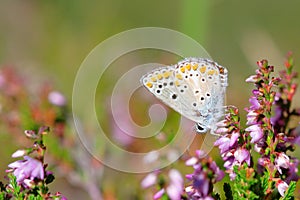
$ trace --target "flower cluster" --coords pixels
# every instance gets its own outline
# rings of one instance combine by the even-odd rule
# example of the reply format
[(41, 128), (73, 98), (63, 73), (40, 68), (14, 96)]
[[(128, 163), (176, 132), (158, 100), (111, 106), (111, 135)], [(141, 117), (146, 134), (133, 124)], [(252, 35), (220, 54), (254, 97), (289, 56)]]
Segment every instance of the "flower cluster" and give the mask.
[(245, 162), (250, 167), (251, 163), (248, 141), (248, 138), (246, 134), (244, 134), (240, 127), (240, 123), (238, 114), (238, 108), (231, 106), (227, 107), (227, 112), (225, 116), (225, 119), (217, 123), (218, 128), (216, 132), (223, 135), (213, 144), (218, 147), (221, 155), (224, 161), (225, 161), (224, 166), (232, 181), (236, 175), (234, 171), (234, 166), (242, 167)]
[(196, 152), (196, 156), (191, 158), (186, 161), (186, 165), (189, 166), (193, 166), (194, 170), (195, 171), (191, 174), (187, 174), (186, 177), (188, 180), (193, 181), (191, 185), (185, 188), (185, 190), (190, 200), (191, 199), (201, 199), (210, 200), (214, 198), (210, 195), (212, 195), (213, 191), (213, 184), (223, 179), (224, 175), (224, 172), (216, 165), (215, 161), (213, 161), (211, 157), (206, 156), (204, 158), (205, 152), (201, 151), (202, 150), (197, 150)]
[[(280, 187), (278, 186), (284, 185), (288, 186), (291, 181), (298, 181), (297, 171), (298, 173), (298, 159), (287, 155), (287, 150), (293, 150), (294, 146), (293, 141), (296, 141), (298, 136), (295, 132), (295, 128), (291, 128), (288, 126), (291, 118), (294, 115), (300, 115), (297, 111), (290, 108), (292, 99), (295, 93), (297, 86), (292, 80), (298, 75), (292, 71), (293, 67), (293, 62), (289, 54), (285, 67), (286, 69), (280, 72), (280, 78), (269, 78), (274, 69), (273, 66), (269, 66), (267, 61), (265, 60), (258, 62), (259, 69), (257, 70), (256, 74), (247, 79), (248, 82), (253, 82), (256, 88), (252, 91), (253, 95), (250, 100), (251, 106), (247, 109), (248, 113), (247, 118), (247, 125), (251, 125), (245, 130), (250, 132), (251, 142), (254, 143), (254, 149), (262, 155), (258, 160), (258, 166), (262, 171), (266, 171), (268, 175), (268, 187), (265, 192), (267, 195), (273, 191), (272, 182), (275, 182), (281, 195), (284, 196), (284, 188), (287, 189), (287, 187)], [(272, 107), (276, 107), (274, 116), (272, 116)], [(274, 85), (278, 86), (279, 91), (275, 92), (274, 89)]]
[(67, 102), (65, 96), (53, 89), (50, 83), (39, 84), (38, 87), (34, 86), (28, 87), (29, 83), (24, 75), (19, 73), (12, 67), (2, 67), (0, 71), (0, 97), (1, 101), (0, 106), (0, 118), (8, 130), (12, 134), (19, 135), (20, 131), (30, 128), (31, 129), (35, 129), (42, 125), (46, 124), (52, 127), (53, 133), (59, 138), (63, 139), (65, 130), (66, 116), (66, 104)]
[[(257, 62), (258, 68), (255, 74), (246, 79), (246, 82), (254, 83), (255, 87), (252, 91), (252, 95), (249, 99), (250, 105), (247, 109), (247, 129), (241, 129), (238, 109), (232, 106), (228, 106), (225, 119), (217, 124), (219, 127), (216, 132), (223, 135), (214, 144), (219, 147), (222, 158), (225, 161), (224, 166), (231, 179), (240, 182), (239, 184), (244, 186), (243, 188), (236, 184), (233, 185), (240, 195), (244, 192), (242, 196), (250, 198), (247, 195), (257, 182), (253, 177), (260, 174), (262, 182), (261, 187), (263, 194), (256, 190), (251, 194), (253, 198), (258, 198), (258, 195), (267, 197), (273, 194), (276, 188), (281, 196), (290, 195), (291, 191), (288, 194), (284, 192), (290, 187), (294, 189), (295, 184), (291, 181), (296, 181), (300, 178), (297, 176), (299, 160), (286, 154), (288, 150), (294, 150), (299, 137), (296, 132), (296, 128), (290, 128), (290, 120), (292, 116), (299, 116), (299, 109), (291, 110), (290, 106), (297, 86), (292, 80), (298, 75), (292, 71), (293, 65), (290, 55), (285, 65), (286, 69), (280, 72), (280, 77), (276, 78), (270, 76), (274, 70), (274, 66), (269, 66), (266, 60)], [(257, 161), (257, 172), (253, 168), (253, 159), (251, 154), (252, 148), (261, 155)], [(276, 87), (280, 88), (278, 92), (274, 91)], [(238, 171), (238, 180), (235, 180)], [(275, 114), (272, 113), (275, 106)], [(241, 175), (243, 171), (245, 176)]]
[[(293, 60), (290, 53), (285, 64), (285, 69), (279, 73), (280, 77), (275, 78), (271, 76), (274, 69), (266, 60), (257, 62), (258, 68), (255, 74), (247, 78), (246, 82), (254, 83), (255, 89), (252, 90), (252, 95), (249, 99), (250, 106), (246, 108), (247, 114), (246, 128), (242, 127), (240, 122), (239, 111), (235, 106), (227, 106), (224, 119), (216, 124), (218, 128), (215, 132), (221, 136), (215, 141), (214, 145), (218, 147), (224, 163), (225, 172), (229, 174), (231, 182), (224, 184), (224, 190), (226, 199), (293, 199), (297, 181), (299, 180), (298, 171), (299, 160), (295, 157), (291, 156), (288, 151), (295, 151), (296, 145), (300, 145), (299, 122), (295, 123), (294, 117), (300, 117), (300, 109), (292, 109), (291, 107), (293, 98), (297, 88), (297, 84), (293, 81), (297, 77), (297, 73), (293, 71)], [(191, 158), (186, 161), (186, 166), (193, 166), (194, 172), (185, 176), (192, 183), (185, 188), (186, 195), (184, 196), (180, 189), (181, 197), (188, 199), (211, 199), (215, 198), (220, 199), (219, 195), (213, 192), (213, 185), (223, 178), (224, 174), (210, 157), (203, 157), (204, 152), (200, 151), (196, 151), (196, 156)], [(157, 180), (153, 174), (148, 176), (148, 180)], [(164, 188), (157, 193), (156, 197), (164, 193)]]
[(51, 194), (49, 191), (48, 184), (50, 184), (54, 179), (52, 172), (46, 170), (47, 166), (44, 162), (44, 156), (46, 148), (43, 143), (43, 136), (49, 132), (49, 127), (40, 127), (38, 132), (31, 130), (26, 130), (25, 135), (29, 138), (35, 140), (33, 147), (28, 148), (24, 149), (18, 150), (12, 154), (12, 158), (23, 157), (24, 159), (16, 161), (8, 165), (9, 169), (5, 171), (8, 173), (9, 183), (5, 185), (1, 183), (0, 199), (57, 199), (66, 200), (66, 198), (59, 193)]
[[(166, 182), (167, 178), (161, 176), (158, 184), (159, 186), (159, 190), (153, 195), (153, 199), (159, 199), (165, 196), (172, 200), (178, 200), (182, 199), (183, 192), (184, 186), (183, 188), (184, 182), (182, 176), (179, 171), (175, 169), (170, 169), (168, 175), (169, 184), (167, 186)], [(151, 186), (156, 184), (158, 180), (158, 176), (162, 172), (156, 171), (149, 174), (142, 180), (141, 185), (143, 188), (147, 188)]]

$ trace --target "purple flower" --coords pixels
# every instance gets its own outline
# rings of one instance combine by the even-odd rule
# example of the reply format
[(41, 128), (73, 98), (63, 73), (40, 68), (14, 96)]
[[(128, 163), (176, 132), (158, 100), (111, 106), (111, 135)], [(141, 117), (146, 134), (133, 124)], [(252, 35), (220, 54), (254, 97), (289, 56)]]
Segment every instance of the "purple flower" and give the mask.
[(250, 135), (252, 138), (250, 142), (253, 143), (257, 143), (263, 136), (263, 132), (260, 126), (261, 125), (255, 124), (253, 125), (252, 125), (245, 129), (245, 131), (250, 131)]
[(291, 159), (290, 160), (289, 167), (288, 169), (287, 176), (285, 180), (288, 184), (291, 181), (298, 181), (299, 177), (298, 174), (298, 170), (299, 160), (295, 158)]
[(198, 194), (199, 192), (200, 196), (204, 197), (208, 195), (209, 189), (209, 179), (203, 174), (198, 174), (193, 176), (193, 187), (197, 192)]
[(222, 137), (221, 137), (217, 140), (215, 141), (214, 145), (219, 147), (220, 151), (221, 155), (222, 154), (230, 149), (230, 138), (229, 138), (225, 136), (224, 136)]
[(250, 109), (252, 110), (256, 110), (260, 108), (260, 105), (256, 97), (250, 97), (249, 99), (250, 105), (251, 103)]
[(163, 187), (162, 189), (155, 193), (153, 197), (154, 200), (160, 199), (163, 195), (165, 193), (165, 189)]
[(244, 81), (249, 82), (250, 82), (254, 83), (258, 81), (258, 79), (257, 75), (252, 75), (249, 77)]
[(44, 170), (43, 165), (40, 161), (35, 159), (28, 156), (24, 156), (24, 160), (19, 160), (12, 163), (8, 165), (8, 167), (13, 169), (13, 173), (16, 177), (17, 182), (19, 183), (23, 183), (25, 179), (31, 179), (29, 180), (40, 179), (40, 180), (44, 179)]
[(222, 154), (228, 151), (234, 147), (238, 140), (240, 134), (237, 132), (232, 133), (229, 137), (226, 137), (230, 134), (224, 135), (224, 136), (219, 138), (214, 144), (214, 146), (219, 146), (220, 152)]
[(280, 180), (276, 183), (277, 189), (278, 187), (278, 191), (282, 197), (283, 195), (284, 197), (284, 194), (288, 187), (288, 184), (285, 182), (281, 180)]
[(26, 151), (24, 150), (17, 150), (17, 151), (13, 153), (11, 157), (15, 158), (24, 156), (26, 153)]
[(289, 158), (285, 153), (281, 152), (275, 159), (275, 165), (280, 174), (282, 174), (282, 172), (281, 168), (285, 168), (285, 169), (289, 168), (290, 163), (290, 159)]
[(53, 91), (49, 93), (48, 96), (48, 101), (52, 104), (58, 106), (64, 106), (66, 104), (66, 100), (65, 98), (60, 92), (56, 91)]
[(183, 179), (179, 171), (174, 169), (171, 169), (169, 172), (170, 183), (168, 187), (167, 186), (166, 191), (168, 195), (171, 200), (179, 200), (181, 199), (181, 195), (183, 191)]
[(246, 162), (248, 165), (249, 167), (250, 165), (250, 155), (249, 151), (248, 151), (245, 149), (237, 149), (239, 150), (235, 151), (234, 156), (236, 160), (240, 163)]
[(186, 177), (188, 180), (193, 181), (191, 185), (185, 188), (185, 190), (188, 195), (190, 199), (204, 199), (211, 196), (209, 195), (212, 191), (213, 184), (221, 180), (224, 176), (224, 172), (221, 170), (219, 168), (216, 164), (211, 158), (207, 156), (203, 157), (204, 153), (203, 151), (198, 150), (196, 153), (196, 157), (193, 157), (186, 161), (186, 164), (189, 166), (193, 165), (194, 171), (192, 174), (187, 174)]
[[(184, 182), (182, 177), (179, 171), (175, 169), (171, 169), (169, 172), (169, 183), (167, 186), (163, 186), (159, 191), (154, 194), (153, 198), (155, 199), (159, 199), (165, 194), (167, 194), (170, 199), (173, 200), (180, 200), (183, 192), (184, 186)], [(144, 188), (150, 187), (150, 186), (154, 185), (157, 181), (158, 170), (149, 174), (145, 177), (141, 183), (141, 186)]]
[(155, 172), (151, 172), (153, 173), (149, 173), (142, 181), (141, 184), (142, 188), (147, 188), (155, 184), (157, 180), (157, 173)]

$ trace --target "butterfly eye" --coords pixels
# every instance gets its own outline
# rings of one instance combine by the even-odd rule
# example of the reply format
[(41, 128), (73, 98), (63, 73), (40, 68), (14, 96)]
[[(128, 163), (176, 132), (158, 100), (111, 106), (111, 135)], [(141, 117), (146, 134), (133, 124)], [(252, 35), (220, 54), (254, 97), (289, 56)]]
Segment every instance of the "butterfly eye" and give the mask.
[(197, 123), (196, 126), (196, 132), (199, 133), (204, 133), (208, 130), (206, 128), (202, 126)]

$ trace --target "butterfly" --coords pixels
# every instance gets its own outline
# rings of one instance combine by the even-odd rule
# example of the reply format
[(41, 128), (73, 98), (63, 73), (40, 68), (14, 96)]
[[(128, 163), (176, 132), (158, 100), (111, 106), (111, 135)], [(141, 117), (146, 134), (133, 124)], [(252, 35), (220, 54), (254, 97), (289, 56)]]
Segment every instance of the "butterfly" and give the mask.
[(196, 122), (196, 131), (199, 133), (204, 133), (211, 129), (213, 135), (217, 125), (215, 125), (224, 114), (224, 103), (226, 88), (228, 85), (227, 80), (228, 74), (228, 70), (215, 62), (204, 58), (195, 58), (186, 58), (174, 65), (158, 68), (144, 75), (141, 79), (142, 84), (156, 97), (183, 116), (195, 122)]

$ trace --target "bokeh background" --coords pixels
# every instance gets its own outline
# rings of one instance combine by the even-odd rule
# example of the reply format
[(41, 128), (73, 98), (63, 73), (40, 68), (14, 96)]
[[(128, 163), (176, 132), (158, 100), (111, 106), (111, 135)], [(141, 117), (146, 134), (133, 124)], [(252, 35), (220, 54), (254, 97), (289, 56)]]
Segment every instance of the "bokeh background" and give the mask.
[[(246, 114), (242, 109), (248, 105), (248, 97), (252, 88), (251, 84), (247, 84), (243, 81), (256, 69), (256, 61), (263, 59), (268, 59), (270, 63), (276, 67), (276, 72), (282, 68), (286, 52), (293, 51), (295, 63), (295, 70), (300, 72), (300, 24), (299, 1), (274, 1), (268, 0), (262, 1), (256, 0), (250, 1), (226, 0), (200, 0), (182, 1), (176, 0), (154, 1), (123, 1), (119, 0), (109, 1), (75, 1), (67, 0), (63, 1), (53, 0), (36, 1), (32, 0), (1, 0), (0, 5), (0, 66), (11, 65), (30, 78), (31, 84), (38, 84), (42, 81), (49, 80), (54, 84), (56, 89), (62, 92), (67, 98), (70, 106), (73, 83), (80, 65), (91, 50), (98, 44), (113, 35), (129, 29), (140, 27), (162, 27), (179, 31), (191, 37), (200, 43), (206, 49), (213, 59), (229, 69), (229, 85), (227, 95), (227, 104), (234, 105), (240, 108), (242, 114)], [(122, 70), (111, 70), (106, 72), (108, 78), (104, 80), (104, 84), (98, 88), (97, 94), (99, 112), (99, 118), (104, 125), (109, 117), (106, 108), (106, 97), (110, 95), (113, 82), (132, 66), (146, 62), (160, 61), (170, 65), (176, 60), (167, 60), (171, 56), (167, 53), (147, 50), (130, 54), (116, 62), (114, 67)], [(135, 175), (123, 173), (104, 167), (99, 185), (105, 199), (143, 199), (143, 191), (139, 189), (139, 183), (143, 175)], [(62, 173), (53, 184), (53, 189), (58, 190), (71, 199), (80, 199), (91, 198), (87, 191), (79, 184), (75, 184), (68, 180)], [(18, 145), (3, 130), (0, 134), (0, 143), (1, 147), (0, 156), (0, 176), (3, 177), (5, 168), (11, 161), (10, 155)], [(146, 106), (133, 100), (131, 107), (136, 116), (134, 118), (142, 124), (147, 122), (148, 118), (141, 119), (146, 113)], [(295, 98), (294, 106), (300, 106), (299, 91)], [(153, 100), (155, 98), (148, 100), (147, 104)], [(178, 115), (171, 113), (177, 119)], [(76, 138), (75, 132), (72, 138)], [(151, 142), (147, 148), (151, 148)]]

